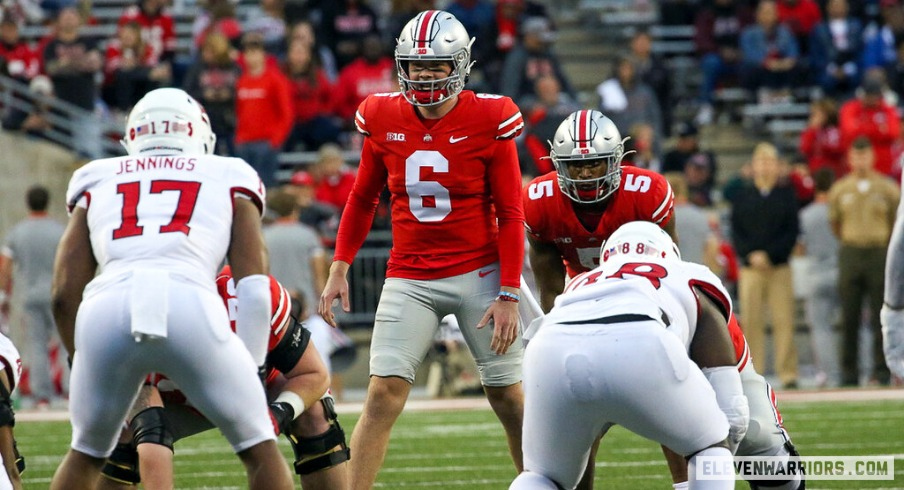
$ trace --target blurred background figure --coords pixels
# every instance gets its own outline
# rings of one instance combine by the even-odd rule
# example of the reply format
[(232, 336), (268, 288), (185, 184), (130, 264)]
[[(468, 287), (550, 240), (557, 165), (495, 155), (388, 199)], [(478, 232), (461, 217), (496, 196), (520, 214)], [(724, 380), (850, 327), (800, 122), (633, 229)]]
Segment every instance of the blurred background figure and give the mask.
[(207, 111), (213, 132), (217, 137), (216, 155), (229, 156), (235, 154), (234, 139), (236, 128), (236, 116), (235, 109), (238, 81), (241, 74), (241, 68), (234, 58), (235, 53), (227, 37), (219, 32), (212, 32), (206, 36), (202, 44), (199, 59), (191, 66), (184, 79), (183, 89), (201, 103)]
[[(17, 327), (24, 341), (22, 350), (24, 367), (28, 370), (30, 394), (22, 399), (22, 407), (46, 409), (61, 402), (68, 387), (68, 366), (65, 360), (67, 354), (61, 345), (51, 310), (51, 284), (53, 267), (57, 246), (63, 234), (64, 226), (48, 216), (47, 211), (50, 200), (49, 191), (44, 186), (36, 185), (27, 190), (25, 198), (29, 214), (8, 232), (0, 249), (0, 309), (8, 312), (10, 298), (14, 292), (24, 309), (23, 324)], [(52, 376), (53, 372), (62, 372), (62, 384), (60, 393), (56, 390)], [(51, 360), (50, 350), (56, 351), (56, 355)]]
[(284, 149), (288, 151), (306, 150), (311, 152), (326, 143), (338, 143), (341, 125), (332, 111), (332, 97), (333, 87), (326, 72), (321, 66), (311, 45), (297, 39), (290, 41), (284, 67), (285, 73), (289, 78), (294, 111), (294, 123), (292, 131), (286, 141)]
[(832, 171), (835, 179), (844, 176), (848, 170), (844, 144), (839, 126), (837, 103), (831, 98), (822, 98), (811, 103), (807, 126), (800, 137), (799, 149), (806, 159), (810, 171), (812, 175), (823, 168), (827, 168)]
[[(611, 119), (617, 127), (623, 130), (628, 130), (636, 123), (645, 123), (651, 125), (654, 130), (655, 141), (662, 141), (663, 134), (661, 110), (655, 92), (638, 77), (635, 66), (629, 57), (621, 55), (613, 65), (613, 77), (606, 80), (597, 86), (596, 92), (600, 99), (599, 110)], [(653, 151), (660, 152), (661, 148), (656, 147)]]
[(809, 45), (809, 61), (814, 80), (827, 96), (845, 98), (851, 95), (860, 82), (861, 70), (859, 59), (863, 49), (863, 27), (860, 19), (850, 16), (848, 0), (829, 0), (826, 6), (827, 18), (815, 26), (810, 36)]
[(317, 162), (312, 170), (317, 183), (315, 197), (319, 201), (333, 206), (341, 212), (344, 208), (355, 181), (355, 170), (346, 165), (345, 159), (340, 146), (333, 144), (325, 144), (319, 149)]
[(839, 317), (838, 272), (838, 241), (833, 232), (829, 219), (828, 192), (835, 180), (835, 173), (829, 168), (823, 167), (814, 173), (815, 189), (814, 201), (800, 210), (800, 223), (799, 254), (807, 259), (806, 275), (807, 291), (804, 299), (806, 319), (810, 329), (810, 340), (817, 370), (817, 385), (821, 387), (836, 387), (840, 384), (839, 349), (836, 330)]
[(575, 94), (567, 77), (562, 69), (557, 55), (553, 52), (552, 47), (556, 37), (549, 20), (544, 17), (532, 17), (525, 20), (521, 27), (521, 42), (514, 47), (505, 58), (502, 69), (504, 74), (500, 86), (500, 94), (510, 96), (520, 105), (526, 105), (534, 93), (536, 80), (544, 76), (553, 76), (559, 82), (560, 90), (573, 99)]

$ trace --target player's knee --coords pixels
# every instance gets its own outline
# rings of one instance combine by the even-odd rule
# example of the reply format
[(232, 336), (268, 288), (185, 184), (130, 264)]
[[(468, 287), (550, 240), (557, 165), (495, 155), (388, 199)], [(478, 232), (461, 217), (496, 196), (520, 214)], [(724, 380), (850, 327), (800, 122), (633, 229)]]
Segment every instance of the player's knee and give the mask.
[(130, 424), (133, 434), (133, 444), (136, 448), (139, 444), (148, 443), (162, 445), (173, 451), (174, 439), (172, 432), (168, 427), (164, 409), (161, 407), (152, 407), (139, 412), (132, 420)]
[(113, 452), (106, 460), (101, 472), (103, 477), (124, 485), (137, 485), (140, 481), (140, 476), (138, 464), (138, 454), (136, 448), (130, 443), (118, 443)]
[[(350, 451), (346, 443), (345, 434), (338, 421), (331, 397), (325, 396), (321, 401), (323, 419), (327, 428), (324, 432), (312, 433), (299, 432), (288, 435), (295, 457), (294, 467), (297, 474), (306, 475), (344, 463), (350, 459)], [(323, 426), (319, 424), (305, 425), (301, 427), (310, 427)]]
[(562, 490), (563, 488), (552, 480), (538, 473), (526, 471), (520, 474), (512, 483), (509, 488), (509, 490)]

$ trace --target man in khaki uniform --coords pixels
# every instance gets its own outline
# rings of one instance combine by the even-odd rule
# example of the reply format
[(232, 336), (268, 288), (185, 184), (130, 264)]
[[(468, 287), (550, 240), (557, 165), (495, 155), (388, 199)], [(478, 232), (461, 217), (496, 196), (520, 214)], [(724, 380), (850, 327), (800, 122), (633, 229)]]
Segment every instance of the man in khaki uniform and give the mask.
[(874, 170), (874, 152), (871, 142), (863, 136), (855, 140), (848, 152), (848, 163), (852, 171), (833, 185), (829, 192), (829, 216), (833, 231), (840, 240), (839, 263), (839, 289), (842, 311), (841, 385), (853, 386), (859, 385), (858, 358), (859, 347), (858, 336), (864, 299), (868, 297), (870, 313), (870, 325), (874, 333), (874, 367), (870, 377), (884, 385), (889, 384), (890, 374), (883, 356), (879, 314), (883, 298), (886, 251), (900, 195), (900, 191), (896, 183)]

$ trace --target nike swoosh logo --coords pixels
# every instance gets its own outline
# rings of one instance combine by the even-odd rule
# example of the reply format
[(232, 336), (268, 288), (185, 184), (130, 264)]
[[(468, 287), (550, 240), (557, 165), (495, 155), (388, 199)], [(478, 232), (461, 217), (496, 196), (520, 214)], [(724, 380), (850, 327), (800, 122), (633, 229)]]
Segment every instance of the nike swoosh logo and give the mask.
[(450, 136), (449, 142), (452, 144), (456, 143), (468, 138), (468, 136), (461, 137), (457, 138), (453, 136)]
[(491, 270), (483, 271), (479, 271), (478, 274), (479, 277), (482, 278), (488, 275), (496, 270), (497, 269), (489, 269)]

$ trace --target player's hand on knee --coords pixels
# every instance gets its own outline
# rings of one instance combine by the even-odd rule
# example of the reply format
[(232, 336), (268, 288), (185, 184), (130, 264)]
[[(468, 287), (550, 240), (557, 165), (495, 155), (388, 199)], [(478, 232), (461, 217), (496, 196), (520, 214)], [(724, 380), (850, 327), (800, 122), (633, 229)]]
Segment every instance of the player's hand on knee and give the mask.
[(904, 378), (904, 309), (897, 310), (893, 309), (884, 304), (879, 314), (882, 326), (883, 346), (884, 353), (887, 365), (894, 375)]
[(491, 343), (491, 349), (498, 355), (502, 355), (506, 353), (508, 349), (516, 340), (518, 335), (518, 302), (513, 302), (496, 300), (489, 308), (477, 326), (478, 329), (485, 327), (492, 319), (494, 331)]

